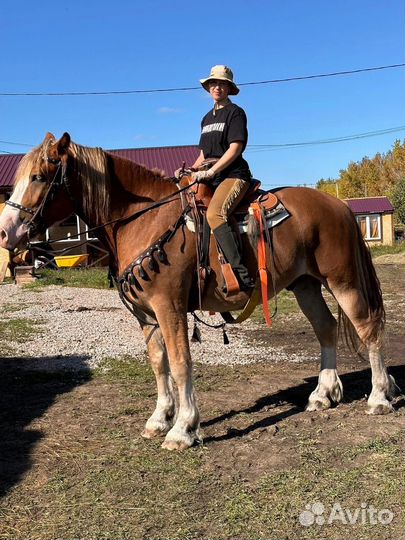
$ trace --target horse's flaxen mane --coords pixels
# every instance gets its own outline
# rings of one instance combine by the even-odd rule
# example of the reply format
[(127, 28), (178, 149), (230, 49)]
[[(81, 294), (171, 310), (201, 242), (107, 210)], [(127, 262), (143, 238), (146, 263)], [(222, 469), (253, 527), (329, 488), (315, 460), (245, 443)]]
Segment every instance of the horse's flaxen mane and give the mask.
[[(98, 224), (110, 220), (110, 197), (111, 181), (107, 164), (107, 154), (117, 159), (117, 156), (104, 151), (100, 148), (91, 148), (82, 146), (75, 143), (71, 142), (69, 147), (69, 151), (76, 161), (79, 175), (83, 188), (84, 212), (91, 218), (92, 222)], [(151, 170), (130, 160), (123, 158), (119, 158), (125, 160), (132, 169), (136, 171), (135, 177), (137, 185), (134, 185), (134, 193), (144, 196), (149, 196), (153, 199), (160, 198), (166, 185), (172, 186), (172, 181), (164, 175), (162, 170), (155, 168)]]
[[(100, 148), (91, 148), (82, 146), (75, 143), (71, 142), (69, 146), (69, 153), (75, 159), (77, 172), (82, 185), (83, 197), (83, 209), (86, 215), (92, 223), (101, 223), (108, 220), (110, 205), (110, 180), (106, 163), (106, 159), (104, 151)], [(15, 185), (22, 179), (29, 176), (34, 166), (40, 164), (46, 167), (50, 148), (56, 142), (52, 139), (47, 139), (23, 157), (17, 169), (15, 177)]]
[(69, 146), (69, 153), (75, 158), (78, 175), (82, 186), (83, 194), (83, 209), (85, 214), (91, 223), (98, 224), (108, 221), (110, 209), (110, 178), (107, 166), (105, 152), (100, 148), (90, 148), (71, 142)]
[[(110, 194), (111, 182), (107, 164), (106, 153), (100, 148), (85, 147), (71, 141), (69, 145), (69, 153), (75, 161), (75, 166), (81, 186), (83, 195), (83, 210), (86, 216), (92, 224), (100, 224), (109, 220), (110, 208)], [(139, 184), (133, 188), (141, 186), (143, 191), (150, 191), (151, 197), (154, 193), (161, 194), (163, 184), (172, 186), (172, 179), (166, 177), (162, 171), (157, 169), (151, 169), (126, 159), (136, 170), (136, 177)], [(46, 166), (50, 148), (56, 143), (53, 139), (47, 139), (23, 157), (16, 172), (16, 184), (20, 179), (28, 177), (33, 167), (41, 163)], [(110, 154), (114, 158), (118, 157)]]

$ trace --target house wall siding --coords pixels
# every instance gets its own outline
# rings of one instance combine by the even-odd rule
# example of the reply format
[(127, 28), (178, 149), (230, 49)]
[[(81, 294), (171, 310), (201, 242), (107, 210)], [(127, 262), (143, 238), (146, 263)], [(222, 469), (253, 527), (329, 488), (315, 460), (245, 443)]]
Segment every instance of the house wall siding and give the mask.
[(382, 244), (385, 245), (393, 245), (394, 241), (394, 234), (393, 215), (391, 214), (384, 214), (386, 215), (382, 215)]

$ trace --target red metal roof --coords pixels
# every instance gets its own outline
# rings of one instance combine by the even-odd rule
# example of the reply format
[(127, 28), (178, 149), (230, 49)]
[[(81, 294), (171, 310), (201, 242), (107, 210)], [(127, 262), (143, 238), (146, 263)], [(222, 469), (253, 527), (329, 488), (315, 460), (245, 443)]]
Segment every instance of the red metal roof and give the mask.
[(9, 154), (7, 155), (0, 155), (0, 188), (11, 188), (13, 185), (13, 181), (16, 170), (18, 165), (20, 161), (24, 154)]
[(163, 171), (166, 176), (173, 176), (175, 171), (182, 166), (184, 161), (187, 167), (193, 165), (201, 150), (196, 146), (175, 146), (173, 147), (158, 147), (134, 149), (109, 150), (110, 153), (126, 158), (144, 166), (149, 169), (157, 168)]
[(346, 199), (345, 201), (353, 212), (353, 213), (358, 214), (387, 213), (393, 213), (394, 209), (391, 203), (387, 197), (368, 197), (370, 198)]
[[(163, 171), (168, 176), (173, 176), (176, 169), (182, 166), (184, 160), (189, 168), (194, 163), (199, 153), (199, 148), (196, 146), (188, 146), (158, 147), (151, 148), (129, 149), (107, 150), (109, 152), (131, 160), (150, 169), (156, 168)], [(4, 155), (0, 154), (0, 186), (3, 190), (12, 188), (14, 181), (14, 176), (18, 165), (24, 154), (10, 154)]]

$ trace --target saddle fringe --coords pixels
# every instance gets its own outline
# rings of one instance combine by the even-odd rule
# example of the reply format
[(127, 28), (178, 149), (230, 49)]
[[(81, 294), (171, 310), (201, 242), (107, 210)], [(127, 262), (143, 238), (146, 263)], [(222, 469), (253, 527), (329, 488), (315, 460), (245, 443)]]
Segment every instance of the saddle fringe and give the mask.
[(260, 232), (259, 225), (253, 214), (249, 212), (247, 224), (247, 235), (250, 243), (255, 253), (257, 253), (258, 240), (260, 235)]

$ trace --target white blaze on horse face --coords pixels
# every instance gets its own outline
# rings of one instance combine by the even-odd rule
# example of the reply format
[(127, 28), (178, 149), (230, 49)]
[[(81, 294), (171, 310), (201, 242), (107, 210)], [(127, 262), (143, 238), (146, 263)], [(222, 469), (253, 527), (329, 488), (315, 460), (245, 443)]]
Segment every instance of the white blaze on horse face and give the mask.
[[(20, 218), (20, 212), (19, 210), (6, 204), (0, 216), (0, 247), (8, 249), (14, 249), (26, 236), (28, 232), (28, 228), (26, 224), (24, 224)], [(23, 197), (29, 184), (29, 178), (25, 178), (18, 181), (16, 185), (10, 200), (18, 204), (22, 204)]]

